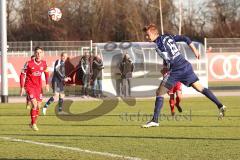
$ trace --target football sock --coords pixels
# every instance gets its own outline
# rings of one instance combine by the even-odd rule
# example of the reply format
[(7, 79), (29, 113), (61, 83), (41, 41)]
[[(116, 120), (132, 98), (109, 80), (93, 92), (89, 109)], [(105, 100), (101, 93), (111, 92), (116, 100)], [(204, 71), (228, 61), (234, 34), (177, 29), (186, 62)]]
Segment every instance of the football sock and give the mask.
[(174, 112), (174, 107), (175, 103), (174, 99), (170, 98), (169, 101), (170, 106), (171, 110), (171, 112)]
[(176, 106), (179, 106), (181, 99), (181, 98), (177, 96), (176, 99)]
[(203, 94), (207, 97), (213, 102), (216, 104), (219, 109), (223, 106), (221, 102), (219, 102), (219, 101), (216, 97), (209, 89), (205, 88), (204, 88), (202, 92), (202, 94)]
[(63, 98), (59, 98), (58, 105), (58, 110), (61, 111), (62, 111), (63, 102)]
[(37, 109), (32, 108), (30, 112), (31, 118), (31, 122), (32, 126), (34, 124), (36, 124), (37, 110)]
[(49, 98), (49, 99), (45, 105), (44, 104), (44, 108), (47, 108), (50, 104), (54, 102), (54, 97), (53, 97)]
[(161, 109), (163, 105), (163, 100), (164, 98), (160, 96), (157, 96), (156, 99), (155, 104), (154, 113), (152, 121), (153, 121), (158, 123), (158, 119), (160, 112)]

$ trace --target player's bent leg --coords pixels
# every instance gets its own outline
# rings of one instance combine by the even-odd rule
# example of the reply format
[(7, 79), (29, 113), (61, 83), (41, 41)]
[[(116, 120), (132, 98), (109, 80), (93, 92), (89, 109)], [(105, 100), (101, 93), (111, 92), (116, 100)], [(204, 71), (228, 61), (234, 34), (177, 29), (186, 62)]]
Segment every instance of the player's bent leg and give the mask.
[(30, 112), (31, 118), (31, 122), (30, 126), (34, 131), (38, 131), (38, 129), (36, 123), (38, 111), (37, 112), (38, 108), (37, 102), (36, 98), (35, 98), (31, 100), (32, 108)]
[(63, 111), (63, 106), (64, 108), (63, 104), (65, 95), (64, 92), (61, 92), (59, 97), (58, 108), (58, 114), (62, 115), (66, 115), (67, 113)]
[(175, 104), (175, 100), (174, 95), (173, 93), (169, 93), (170, 96), (169, 103), (171, 111), (171, 115), (174, 116), (175, 114), (174, 108)]
[(62, 91), (59, 95), (59, 97), (63, 99), (65, 96), (65, 95)]
[(58, 111), (59, 113), (62, 112), (63, 108), (63, 98), (65, 97), (64, 92), (60, 92), (59, 94), (58, 105)]
[(159, 126), (158, 119), (158, 118), (160, 114), (161, 109), (163, 105), (164, 97), (163, 98), (164, 94), (166, 94), (168, 90), (167, 87), (166, 89), (163, 83), (162, 82), (156, 92), (156, 98), (155, 103), (154, 114), (152, 119), (149, 123), (148, 121), (147, 124), (141, 126), (144, 128), (155, 127)]
[(160, 114), (160, 111), (163, 105), (164, 97), (164, 96), (167, 92), (168, 90), (164, 85), (163, 83), (162, 83), (157, 90), (156, 93), (155, 107), (154, 111), (153, 120), (151, 120), (158, 123), (158, 118)]
[(46, 115), (47, 110), (48, 106), (52, 103), (57, 99), (58, 99), (59, 95), (59, 93), (55, 92), (54, 96), (49, 98), (48, 100), (42, 109), (43, 116), (44, 115)]
[(37, 101), (37, 112), (36, 119), (39, 115), (39, 111), (41, 107), (42, 102), (41, 101)]
[(201, 92), (203, 94), (209, 99), (216, 104), (219, 110), (219, 119), (222, 119), (225, 115), (226, 110), (226, 106), (223, 105), (211, 91), (212, 90), (210, 90), (207, 88), (202, 87), (202, 85), (198, 82), (200, 81), (197, 81), (193, 83), (192, 86), (193, 88), (199, 92)]
[(181, 100), (182, 96), (182, 92), (181, 91), (177, 91), (176, 94), (176, 106), (179, 112), (181, 113), (182, 111), (182, 107), (180, 105)]

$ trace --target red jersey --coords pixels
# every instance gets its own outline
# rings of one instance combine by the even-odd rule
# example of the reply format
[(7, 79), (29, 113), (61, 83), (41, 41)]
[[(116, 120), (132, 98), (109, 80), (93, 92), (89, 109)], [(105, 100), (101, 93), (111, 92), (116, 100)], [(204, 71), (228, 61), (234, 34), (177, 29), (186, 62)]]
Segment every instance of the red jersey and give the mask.
[[(42, 60), (39, 62), (34, 61), (36, 60), (30, 60), (25, 64), (20, 77), (20, 86), (23, 87), (23, 85), (26, 89), (29, 88), (42, 88), (42, 79), (41, 77), (43, 72), (44, 72), (46, 81), (46, 84), (48, 84), (48, 72), (47, 65), (46, 61)], [(25, 83), (24, 82), (24, 78), (26, 74)]]

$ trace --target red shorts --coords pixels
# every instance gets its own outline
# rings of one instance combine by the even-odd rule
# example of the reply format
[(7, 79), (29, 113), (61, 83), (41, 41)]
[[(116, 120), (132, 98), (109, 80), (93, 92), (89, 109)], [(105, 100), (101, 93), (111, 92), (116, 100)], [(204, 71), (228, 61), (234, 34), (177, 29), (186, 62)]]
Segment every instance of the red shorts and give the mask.
[(182, 91), (182, 83), (181, 82), (177, 82), (174, 87), (169, 90), (168, 93), (169, 94), (173, 94), (177, 92), (178, 91)]
[(43, 98), (42, 95), (42, 89), (40, 88), (36, 88), (26, 87), (26, 92), (29, 99), (31, 100), (35, 98), (38, 102), (41, 102)]

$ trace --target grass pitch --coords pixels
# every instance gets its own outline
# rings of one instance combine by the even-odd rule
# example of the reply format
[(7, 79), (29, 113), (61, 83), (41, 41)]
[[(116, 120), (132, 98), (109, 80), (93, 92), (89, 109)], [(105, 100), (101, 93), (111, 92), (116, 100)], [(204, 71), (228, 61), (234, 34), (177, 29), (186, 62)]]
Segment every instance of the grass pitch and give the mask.
[[(40, 130), (37, 132), (32, 131), (28, 126), (30, 119), (28, 115), (29, 111), (25, 109), (25, 104), (0, 104), (0, 159), (49, 159), (53, 160), (62, 159), (84, 159), (82, 160), (93, 159), (101, 160), (110, 159), (123, 159), (116, 157), (112, 157), (105, 155), (98, 155), (91, 153), (95, 151), (120, 155), (125, 156), (137, 157), (141, 159), (157, 160), (160, 159), (217, 159), (225, 159), (232, 160), (239, 159), (240, 155), (240, 116), (239, 97), (219, 97), (228, 108), (227, 117), (223, 120), (217, 120), (217, 109), (215, 105), (205, 98), (183, 98), (182, 105), (184, 112), (173, 119), (170, 115), (170, 111), (167, 98), (165, 101), (162, 113), (163, 115), (160, 122), (160, 127), (144, 129), (139, 126), (144, 124), (153, 110), (154, 100), (138, 100), (135, 106), (128, 106), (125, 102), (120, 101), (115, 109), (105, 115), (86, 121), (63, 121), (56, 117), (54, 110), (55, 104), (51, 105), (46, 116), (40, 116), (38, 120), (38, 126)], [(86, 101), (82, 102), (74, 102), (70, 109), (72, 113), (82, 113), (91, 110), (101, 103), (101, 101)], [(32, 142), (42, 142), (40, 143), (90, 150), (90, 153), (75, 151), (67, 149), (28, 143), (12, 141), (1, 138), (6, 137), (24, 140), (29, 140)]]

